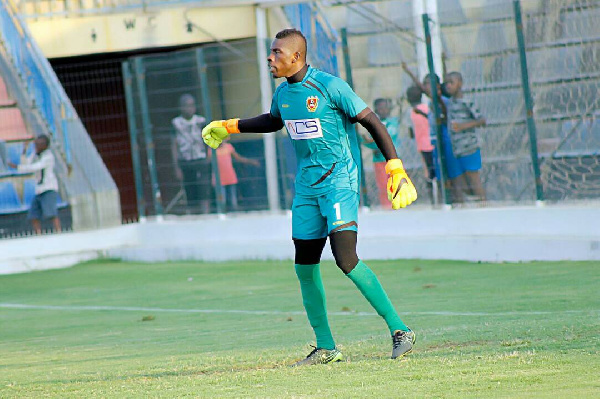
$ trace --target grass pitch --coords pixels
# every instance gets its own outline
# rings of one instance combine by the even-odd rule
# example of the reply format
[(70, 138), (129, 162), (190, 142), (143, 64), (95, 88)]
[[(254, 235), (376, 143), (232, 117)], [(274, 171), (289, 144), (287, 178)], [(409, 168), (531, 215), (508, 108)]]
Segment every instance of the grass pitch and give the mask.
[(568, 397), (585, 398), (600, 397), (600, 264), (588, 262), (509, 264), (476, 264), (461, 261), (367, 261), (377, 274), (405, 322), (418, 333), (415, 351), (403, 361), (390, 361), (391, 340), (385, 326), (349, 280), (329, 261), (322, 265), (332, 330), (348, 361), (336, 364), (292, 369), (286, 366), (307, 354), (314, 339), (302, 307), (298, 285), (291, 262), (172, 263), (146, 264), (104, 261), (84, 264), (68, 269), (0, 277), (0, 398), (49, 397), (71, 398), (184, 397), (375, 397), (384, 398), (407, 397)]

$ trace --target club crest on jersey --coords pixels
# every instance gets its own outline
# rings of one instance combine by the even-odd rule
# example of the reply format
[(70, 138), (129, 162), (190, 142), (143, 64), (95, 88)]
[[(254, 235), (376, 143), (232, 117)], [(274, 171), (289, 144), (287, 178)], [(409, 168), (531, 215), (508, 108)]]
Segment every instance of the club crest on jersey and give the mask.
[(314, 96), (311, 96), (306, 99), (306, 105), (309, 112), (315, 112), (318, 107), (318, 97)]

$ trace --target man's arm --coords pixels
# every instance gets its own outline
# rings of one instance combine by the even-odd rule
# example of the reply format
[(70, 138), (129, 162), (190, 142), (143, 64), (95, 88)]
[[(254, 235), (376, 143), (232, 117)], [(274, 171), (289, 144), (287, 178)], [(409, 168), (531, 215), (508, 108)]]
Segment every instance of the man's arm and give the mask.
[(232, 147), (232, 156), (235, 161), (246, 164), (258, 167), (260, 165), (259, 161), (245, 157), (241, 155)]
[(368, 106), (355, 117), (361, 125), (367, 129), (386, 160), (385, 170), (388, 175), (387, 187), (388, 199), (392, 204), (392, 209), (397, 209), (406, 207), (417, 199), (417, 192), (412, 182), (406, 173), (402, 161), (398, 158), (396, 150), (392, 140), (385, 126)]
[(456, 132), (460, 132), (466, 130), (480, 127), (486, 125), (486, 121), (484, 117), (480, 119), (462, 123), (452, 122), (451, 123), (452, 130)]
[[(419, 87), (420, 88), (422, 92), (426, 92), (426, 89), (423, 84), (419, 80), (415, 74), (413, 74), (411, 70), (410, 70), (405, 62), (401, 62), (403, 63), (401, 65), (405, 73), (407, 73), (413, 82), (415, 86)], [(429, 97), (430, 95), (426, 93)]]
[(361, 125), (369, 132), (375, 143), (387, 161), (391, 159), (398, 158), (394, 144), (385, 126), (378, 117), (371, 109), (367, 107), (356, 116), (356, 118)]
[(29, 162), (24, 164), (18, 165), (18, 169), (17, 167), (18, 172), (32, 173), (43, 169), (46, 167), (50, 166), (50, 157), (42, 156), (40, 160), (33, 162), (29, 161)]
[(177, 145), (175, 136), (174, 134), (171, 138), (171, 150), (173, 163), (176, 176), (178, 180), (182, 180), (183, 176), (181, 169), (179, 166), (178, 161), (178, 156)]
[(281, 119), (274, 116), (269, 112), (258, 116), (253, 118), (245, 119), (240, 119), (238, 122), (238, 126), (239, 132), (244, 133), (248, 132), (253, 133), (265, 133), (274, 132), (280, 130), (285, 125)]
[(240, 133), (267, 133), (277, 131), (283, 127), (283, 121), (279, 118), (274, 116), (270, 113), (266, 113), (256, 117), (247, 119), (231, 119), (214, 121), (210, 123), (203, 129), (202, 134), (205, 143), (215, 150), (221, 144), (222, 140), (231, 134)]

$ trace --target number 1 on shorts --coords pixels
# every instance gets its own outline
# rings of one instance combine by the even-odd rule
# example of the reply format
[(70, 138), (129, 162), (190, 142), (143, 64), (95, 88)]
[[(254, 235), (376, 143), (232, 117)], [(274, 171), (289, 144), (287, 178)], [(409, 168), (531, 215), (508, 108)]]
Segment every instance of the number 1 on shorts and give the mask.
[(340, 220), (341, 218), (341, 209), (339, 201), (337, 204), (336, 202), (333, 206), (336, 212), (336, 216), (337, 220)]

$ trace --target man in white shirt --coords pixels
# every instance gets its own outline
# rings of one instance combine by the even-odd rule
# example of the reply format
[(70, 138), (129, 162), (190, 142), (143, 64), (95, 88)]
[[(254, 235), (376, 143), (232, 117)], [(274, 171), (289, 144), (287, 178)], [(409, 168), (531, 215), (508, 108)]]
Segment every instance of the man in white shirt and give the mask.
[[(28, 157), (25, 163), (18, 165), (8, 162), (9, 166), (18, 170), (18, 172), (35, 173), (36, 180), (35, 193), (36, 194), (31, 204), (28, 217), (32, 222), (33, 227), (36, 234), (41, 234), (41, 220), (46, 219), (52, 219), (55, 232), (61, 232), (61, 226), (57, 211), (58, 195), (58, 181), (54, 171), (55, 161), (54, 154), (49, 150), (50, 142), (49, 136), (41, 135), (35, 139), (35, 153)], [(24, 155), (28, 146), (24, 146)]]
[(201, 132), (206, 123), (206, 119), (202, 116), (196, 114), (196, 106), (194, 98), (189, 94), (183, 94), (180, 99), (180, 110), (181, 114), (172, 120), (173, 130), (173, 136), (171, 145), (176, 175), (178, 179), (182, 181), (186, 194), (189, 210), (199, 211), (203, 213), (209, 213), (210, 209), (211, 185), (211, 173), (210, 154), (201, 136)]

